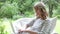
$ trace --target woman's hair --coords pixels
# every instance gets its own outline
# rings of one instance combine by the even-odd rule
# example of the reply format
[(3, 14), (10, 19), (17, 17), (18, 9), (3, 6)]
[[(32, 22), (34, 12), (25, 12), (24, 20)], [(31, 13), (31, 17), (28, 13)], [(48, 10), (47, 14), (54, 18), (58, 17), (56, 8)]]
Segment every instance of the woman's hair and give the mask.
[(45, 20), (46, 19), (48, 15), (46, 11), (45, 6), (43, 2), (37, 2), (34, 6), (35, 9), (36, 7), (41, 10), (40, 13), (41, 11), (40, 17), (41, 15), (41, 19)]

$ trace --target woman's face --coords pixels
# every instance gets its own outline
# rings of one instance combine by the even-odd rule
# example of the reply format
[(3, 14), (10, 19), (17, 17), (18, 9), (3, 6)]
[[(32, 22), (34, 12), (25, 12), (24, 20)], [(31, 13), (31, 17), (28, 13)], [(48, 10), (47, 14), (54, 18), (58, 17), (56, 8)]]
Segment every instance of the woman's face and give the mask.
[(37, 7), (35, 8), (36, 16), (37, 17), (41, 17), (40, 14), (41, 14), (41, 10)]

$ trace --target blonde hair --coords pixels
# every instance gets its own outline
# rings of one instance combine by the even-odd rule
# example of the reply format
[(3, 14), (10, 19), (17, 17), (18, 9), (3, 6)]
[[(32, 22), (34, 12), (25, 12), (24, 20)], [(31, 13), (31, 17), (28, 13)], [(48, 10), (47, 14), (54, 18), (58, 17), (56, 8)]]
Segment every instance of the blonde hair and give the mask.
[(45, 20), (46, 19), (48, 15), (46, 11), (45, 6), (43, 2), (37, 2), (34, 6), (34, 8), (38, 7), (41, 11), (41, 13), (40, 16), (41, 14), (41, 19)]

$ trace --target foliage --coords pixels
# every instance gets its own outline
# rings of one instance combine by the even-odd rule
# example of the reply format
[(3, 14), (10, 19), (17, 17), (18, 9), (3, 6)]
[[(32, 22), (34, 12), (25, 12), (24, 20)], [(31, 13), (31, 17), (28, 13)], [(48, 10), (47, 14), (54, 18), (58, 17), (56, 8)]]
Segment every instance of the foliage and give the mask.
[(23, 14), (27, 11), (29, 11), (33, 10), (34, 1), (35, 2), (39, 0), (14, 0), (13, 2), (19, 3), (18, 4), (19, 10), (21, 14)]
[[(3, 6), (1, 6), (0, 12), (0, 16), (3, 17), (11, 18), (12, 17), (18, 15), (16, 14), (21, 15), (22, 15), (22, 14), (26, 16), (28, 14), (25, 14), (29, 11), (30, 13), (32, 11), (33, 13), (33, 6), (36, 1), (40, 1), (38, 0), (27, 0), (29, 1), (25, 0), (6, 0), (6, 1)], [(16, 16), (16, 18), (17, 18), (17, 17)]]
[(58, 9), (52, 12), (54, 13), (53, 16), (58, 16), (56, 17), (60, 18), (60, 7), (58, 7)]
[(60, 15), (60, 7), (59, 7), (56, 12), (56, 15)]
[(0, 9), (1, 7), (1, 6), (5, 3), (0, 2)]
[(13, 3), (11, 4), (7, 2), (1, 7), (0, 12), (0, 17), (3, 17), (12, 18), (12, 16), (18, 14), (18, 8), (17, 3)]
[(0, 0), (0, 2), (5, 2), (7, 0)]

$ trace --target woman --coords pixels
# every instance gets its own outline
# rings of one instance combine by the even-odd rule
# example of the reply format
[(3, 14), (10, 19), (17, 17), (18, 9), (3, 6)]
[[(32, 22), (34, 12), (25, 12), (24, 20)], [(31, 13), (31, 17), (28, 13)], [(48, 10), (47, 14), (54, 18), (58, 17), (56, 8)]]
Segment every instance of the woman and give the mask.
[[(36, 18), (31, 21), (31, 22), (26, 25), (26, 29), (24, 30), (20, 29), (18, 30), (18, 34), (28, 34), (26, 33), (31, 34), (50, 34), (52, 32), (50, 28), (51, 28), (51, 25), (52, 21), (51, 24), (48, 18), (47, 19), (48, 15), (46, 11), (44, 3), (40, 2), (39, 2), (35, 4), (34, 7), (36, 14)], [(52, 30), (55, 26), (55, 23), (53, 27)]]

